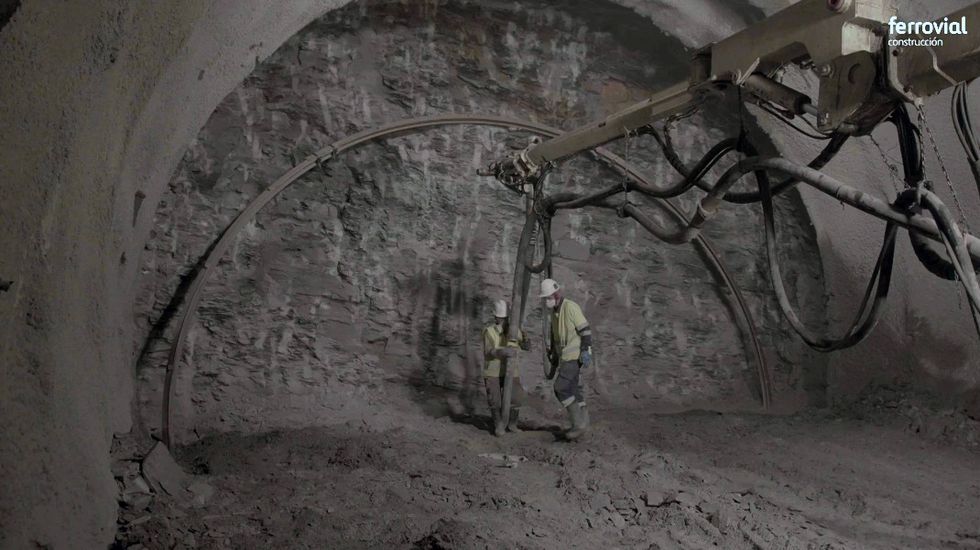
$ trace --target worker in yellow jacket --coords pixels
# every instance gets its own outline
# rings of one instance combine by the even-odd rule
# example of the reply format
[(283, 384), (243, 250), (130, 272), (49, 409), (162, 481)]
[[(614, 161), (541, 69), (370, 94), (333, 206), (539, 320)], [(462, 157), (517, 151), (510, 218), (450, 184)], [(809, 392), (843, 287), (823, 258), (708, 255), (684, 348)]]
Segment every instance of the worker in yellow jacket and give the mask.
[[(529, 343), (523, 329), (520, 333), (519, 343), (508, 345), (507, 339), (508, 329), (508, 307), (505, 300), (497, 300), (494, 305), (494, 323), (483, 329), (483, 348), (485, 364), (483, 374), (495, 435), (500, 437), (504, 431), (504, 423), (500, 421), (502, 397), (505, 378), (501, 363), (516, 356), (516, 347), (526, 350), (530, 349)], [(519, 432), (518, 422), (520, 409), (525, 400), (525, 391), (520, 382), (519, 372), (514, 372), (512, 397), (509, 417), (506, 421), (506, 430), (513, 432)]]
[(548, 354), (552, 367), (558, 372), (554, 387), (555, 395), (566, 409), (571, 421), (571, 428), (565, 432), (565, 437), (570, 440), (578, 439), (588, 429), (589, 419), (585, 398), (583, 370), (587, 369), (592, 363), (592, 332), (590, 326), (578, 304), (562, 296), (557, 282), (551, 279), (545, 279), (541, 284), (540, 298), (544, 299), (546, 310), (551, 314), (551, 346)]

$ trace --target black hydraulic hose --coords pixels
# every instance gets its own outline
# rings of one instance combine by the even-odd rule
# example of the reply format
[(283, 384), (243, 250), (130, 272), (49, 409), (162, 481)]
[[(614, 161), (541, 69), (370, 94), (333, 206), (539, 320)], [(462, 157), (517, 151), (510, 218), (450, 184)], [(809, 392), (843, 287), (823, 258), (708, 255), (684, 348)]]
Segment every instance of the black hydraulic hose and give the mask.
[[(702, 157), (693, 170), (683, 175), (682, 179), (664, 188), (660, 188), (650, 184), (641, 183), (635, 179), (628, 180), (625, 185), (628, 190), (637, 192), (655, 198), (672, 198), (685, 193), (700, 182), (715, 165), (730, 152), (736, 150), (738, 140), (734, 138), (729, 138), (718, 143)], [(615, 184), (590, 195), (578, 195), (568, 196), (560, 201), (552, 199), (549, 206), (561, 202), (559, 209), (573, 209), (593, 205), (624, 190), (624, 184)]]
[[(641, 182), (634, 178), (629, 178), (625, 184), (613, 185), (591, 195), (581, 196), (562, 194), (561, 204), (555, 205), (559, 202), (554, 196), (541, 202), (546, 211), (548, 216), (552, 215), (555, 208), (572, 209), (599, 204), (605, 199), (621, 192), (626, 189), (656, 198), (666, 199), (683, 194), (699, 183), (704, 177), (724, 156), (738, 148), (740, 140), (735, 138), (729, 138), (718, 143), (707, 152), (690, 172), (684, 174), (681, 180), (663, 188)], [(545, 234), (546, 251), (540, 263), (534, 264), (530, 254), (525, 255), (525, 267), (532, 273), (541, 273), (549, 265), (551, 248), (550, 223), (546, 226), (539, 218), (537, 227)], [(659, 230), (653, 233), (660, 239), (673, 244), (684, 244), (693, 240), (698, 232), (689, 227), (683, 228), (672, 234)], [(749, 143), (747, 153), (754, 155), (756, 151)], [(695, 215), (695, 219), (702, 225), (706, 218)]]
[(923, 161), (919, 142), (920, 137), (918, 128), (912, 122), (906, 106), (902, 104), (892, 113), (888, 120), (895, 126), (903, 163), (905, 181), (906, 187), (915, 187), (923, 180), (924, 174)]
[[(613, 202), (607, 199), (594, 201), (588, 205), (617, 211), (621, 216), (630, 217), (659, 240), (670, 243), (672, 239), (676, 239), (679, 230), (669, 230), (665, 229), (637, 209), (635, 205), (629, 203), (623, 204)], [(762, 358), (763, 354), (753, 322), (746, 322), (747, 328), (757, 361), (757, 372), (760, 382), (760, 392), (764, 407), (767, 409), (771, 400), (772, 384), (767, 367)], [(716, 272), (720, 274), (731, 289), (734, 283), (729, 280), (729, 276), (721, 264), (717, 262), (718, 255), (703, 238), (699, 237), (694, 242), (705, 249), (705, 257), (715, 263)], [(746, 314), (749, 310), (741, 293), (735, 292), (734, 297), (740, 310)], [(688, 222), (683, 216), (676, 212), (671, 212), (676, 219), (680, 228), (685, 227)], [(556, 202), (576, 196), (572, 193), (560, 193), (552, 196)]]
[(967, 101), (969, 82), (964, 82), (957, 85), (954, 89), (951, 102), (951, 114), (955, 131), (964, 151), (979, 193), (980, 191), (980, 142), (977, 138), (974, 131)]
[[(893, 264), (895, 239), (898, 227), (892, 223), (888, 224), (882, 248), (874, 271), (854, 322), (841, 339), (826, 339), (812, 336), (795, 313), (783, 284), (775, 246), (777, 239), (770, 189), (767, 176), (761, 176), (760, 181), (760, 189), (768, 189), (770, 193), (763, 196), (764, 219), (767, 250), (773, 287), (782, 311), (794, 329), (808, 345), (821, 351), (831, 351), (853, 346), (863, 340), (880, 320), (881, 308), (888, 294)], [(619, 210), (660, 239), (669, 242), (675, 241), (682, 232), (666, 230), (631, 204), (622, 206), (610, 201), (601, 201), (593, 205), (606, 208)], [(873, 292), (875, 296), (874, 301), (870, 301)]]
[[(767, 250), (771, 279), (781, 309), (792, 327), (809, 346), (821, 351), (833, 351), (853, 346), (863, 340), (876, 325), (880, 317), (883, 304), (888, 294), (893, 267), (895, 241), (899, 219), (885, 217), (888, 222), (876, 265), (853, 323), (841, 338), (814, 337), (799, 319), (784, 288), (776, 250), (775, 218), (772, 203), (773, 191), (764, 167), (791, 174), (790, 179), (807, 183), (842, 199), (850, 199), (851, 204), (871, 213), (880, 214), (904, 212), (908, 210), (907, 200), (904, 196), (897, 200), (893, 208), (886, 209), (887, 205), (844, 185), (813, 169), (792, 164), (784, 159), (766, 159), (750, 158), (731, 167), (699, 204), (694, 216), (688, 224), (673, 230), (665, 229), (651, 220), (630, 204), (616, 204), (609, 200), (611, 188), (590, 196), (578, 197), (571, 194), (556, 195), (550, 199), (555, 209), (570, 204), (581, 206), (590, 205), (616, 209), (635, 220), (661, 240), (675, 244), (687, 242), (697, 233), (699, 228), (714, 212), (731, 186), (750, 171), (755, 173), (763, 206)], [(958, 257), (952, 265), (970, 295), (978, 331), (980, 331), (980, 289), (970, 282), (962, 265), (972, 266), (973, 259), (967, 247), (966, 240), (942, 203), (936, 198), (927, 204), (936, 221), (933, 239), (937, 234), (946, 244), (951, 257), (962, 249), (967, 263)], [(742, 145), (747, 153), (754, 154), (755, 148), (747, 142)], [(912, 178), (920, 166), (912, 162), (910, 168)], [(906, 221), (912, 219), (920, 220), (921, 216), (906, 216)], [(973, 270), (968, 270), (970, 275), (976, 276)]]
[[(627, 202), (614, 203), (609, 200), (611, 196), (623, 191), (622, 186), (617, 186), (615, 192), (603, 192), (587, 196), (583, 196), (572, 193), (559, 193), (546, 198), (550, 209), (572, 209), (590, 206), (597, 206), (620, 211), (621, 215), (632, 217), (656, 237), (660, 240), (669, 244), (686, 244), (695, 239), (700, 233), (699, 229), (691, 227), (692, 222), (686, 220), (672, 229), (664, 228), (638, 211), (633, 205)], [(634, 213), (639, 214), (640, 218), (635, 218)]]
[[(807, 166), (815, 170), (820, 170), (830, 162), (840, 151), (849, 136), (841, 133), (834, 133), (824, 148)], [(649, 129), (648, 132), (652, 134), (662, 149), (668, 161), (679, 174), (686, 175), (691, 172), (677, 154), (668, 140), (664, 139), (657, 130)], [(730, 192), (725, 194), (723, 201), (738, 204), (747, 204), (759, 202), (761, 198), (758, 192)], [(787, 178), (771, 186), (773, 196), (783, 193), (798, 184), (799, 180), (792, 178)], [(712, 190), (705, 182), (698, 180), (695, 184), (704, 191)], [(743, 143), (749, 144), (748, 140), (743, 135)]]
[[(843, 337), (836, 338), (814, 337), (799, 318), (791, 303), (783, 282), (776, 248), (777, 238), (771, 186), (767, 175), (763, 175), (757, 179), (762, 200), (764, 229), (771, 282), (779, 304), (784, 316), (800, 337), (812, 348), (826, 352), (843, 349), (855, 345), (863, 340), (877, 324), (880, 319), (883, 304), (888, 296), (893, 266), (897, 227), (892, 221), (887, 224), (884, 238), (875, 267), (856, 315), (852, 324)], [(873, 302), (870, 298), (874, 294)]]
[[(824, 149), (806, 166), (814, 170), (820, 170), (828, 164), (839, 152), (849, 137), (848, 134), (834, 133)], [(733, 192), (725, 194), (724, 201), (739, 204), (749, 204), (759, 202), (761, 198), (758, 192)], [(772, 195), (776, 196), (796, 186), (801, 180), (793, 178), (786, 178), (772, 185)]]
[[(587, 195), (576, 194), (569, 192), (562, 192), (545, 198), (542, 203), (543, 207), (550, 211), (558, 209), (575, 209), (587, 206), (591, 206), (608, 198), (623, 192), (624, 188), (623, 184), (615, 184), (595, 193)], [(627, 188), (632, 189), (631, 185), (627, 183)]]
[(964, 235), (948, 209), (936, 195), (930, 191), (922, 189), (920, 193), (922, 204), (932, 215), (936, 222), (953, 265), (970, 301), (971, 307), (976, 329), (980, 334), (980, 288), (976, 273), (972, 267), (973, 263)]
[[(640, 211), (635, 205), (628, 204), (622, 208), (623, 213), (634, 220), (649, 232), (662, 241), (675, 244), (671, 242), (677, 238), (678, 230), (671, 231), (664, 228)], [(612, 209), (616, 209), (620, 206), (608, 202), (598, 205)]]
[[(521, 234), (517, 252), (517, 258), (512, 289), (512, 299), (508, 313), (508, 331), (506, 336), (508, 346), (512, 342), (519, 342), (521, 329), (527, 304), (527, 296), (530, 284), (531, 274), (525, 265), (525, 259), (534, 229), (536, 221), (533, 202), (529, 198), (527, 201), (525, 222)], [(515, 355), (510, 358), (501, 362), (504, 380), (504, 386), (502, 390), (500, 423), (494, 430), (503, 430), (508, 423), (510, 418), (514, 379), (519, 371), (519, 358)]]
[[(615, 193), (606, 194), (605, 190), (602, 192), (587, 196), (571, 192), (559, 192), (546, 196), (541, 199), (541, 207), (546, 210), (549, 216), (553, 216), (556, 209), (572, 209), (591, 205), (615, 194)], [(622, 192), (622, 185), (617, 185), (618, 192)]]
[[(709, 186), (707, 194), (700, 200), (693, 214), (688, 222), (671, 231), (662, 228), (647, 219), (640, 223), (662, 240), (671, 244), (687, 244), (700, 235), (700, 228), (711, 218), (721, 205), (728, 191), (744, 174), (740, 168), (741, 163), (736, 163), (722, 175), (714, 186)], [(606, 199), (624, 190), (623, 185), (609, 187), (591, 195), (582, 196), (565, 194), (557, 195), (546, 200), (545, 205), (550, 209), (565, 209), (596, 205), (610, 206)], [(705, 162), (698, 163), (702, 171), (710, 170), (711, 165), (722, 158), (715, 154), (705, 156)], [(744, 140), (741, 145), (742, 150), (752, 155), (756, 154), (755, 147)], [(688, 175), (685, 184), (693, 184), (701, 178), (693, 178)], [(763, 177), (766, 173), (762, 170), (758, 170), (755, 177)], [(624, 212), (628, 202), (619, 206)], [(626, 188), (633, 188), (628, 183)]]
[[(903, 163), (905, 182), (908, 188), (899, 195), (895, 203), (897, 207), (912, 213), (920, 213), (919, 194), (914, 188), (921, 184), (924, 176), (921, 150), (919, 146), (920, 132), (911, 119), (907, 107), (903, 104), (896, 109), (889, 119), (896, 127)], [(946, 280), (958, 280), (957, 268), (934, 243), (918, 232), (909, 232), (909, 239), (917, 259), (933, 274)], [(980, 260), (972, 258), (970, 263), (975, 271), (980, 268)], [(935, 218), (938, 227), (941, 220)], [(930, 189), (926, 183), (926, 189)]]
[[(688, 242), (700, 233), (700, 229), (714, 214), (725, 200), (729, 190), (746, 174), (740, 161), (728, 169), (719, 179), (715, 186), (711, 188), (699, 202), (687, 226), (676, 237), (678, 242)], [(756, 169), (748, 171), (754, 171), (757, 179), (767, 177), (764, 171)], [(746, 143), (746, 147), (752, 147)], [(750, 149), (754, 152), (754, 148)]]
[[(954, 266), (968, 293), (978, 332), (980, 332), (980, 288), (973, 270), (963, 268), (980, 256), (980, 240), (964, 236), (941, 201), (928, 190), (921, 191), (925, 204), (936, 219), (935, 223), (917, 214), (911, 214), (850, 187), (815, 169), (798, 165), (781, 158), (748, 158), (731, 167), (699, 205), (696, 216), (703, 222), (714, 210), (729, 187), (749, 172), (755, 172), (760, 185), (759, 195), (763, 202), (771, 277), (781, 309), (796, 332), (811, 346), (822, 351), (829, 351), (851, 346), (861, 341), (877, 323), (881, 306), (888, 292), (894, 255), (895, 224), (920, 231), (926, 236), (944, 242), (955, 261)], [(787, 174), (792, 180), (805, 183), (861, 210), (885, 220), (889, 223), (875, 270), (854, 323), (844, 336), (837, 340), (812, 336), (796, 315), (783, 287), (775, 247), (775, 231), (771, 200), (773, 193), (766, 174), (760, 174), (760, 170), (770, 170)], [(680, 232), (666, 232), (640, 214), (630, 204), (621, 208), (628, 215), (656, 234), (669, 242), (686, 237), (686, 233), (698, 226), (699, 220), (694, 219)], [(872, 288), (876, 288), (874, 301), (869, 304)]]
[[(785, 158), (746, 158), (736, 166), (742, 175), (761, 169), (787, 174), (796, 179), (861, 211), (911, 230), (917, 230), (930, 239), (941, 241), (942, 238), (935, 222), (924, 216), (907, 213), (879, 199), (847, 185), (820, 171), (794, 163)], [(965, 245), (970, 255), (975, 259), (980, 259), (980, 240), (970, 235), (964, 235)]]
[(761, 159), (751, 157), (732, 168), (743, 175), (761, 168), (786, 174), (865, 212), (885, 220), (922, 233), (926, 236), (944, 243), (970, 299), (975, 323), (980, 334), (980, 289), (975, 272), (967, 267), (980, 258), (980, 240), (968, 235), (964, 235), (941, 200), (932, 192), (925, 189), (918, 190), (924, 204), (936, 220), (934, 221), (917, 214), (910, 214), (846, 185), (823, 173), (780, 158)]
[[(921, 153), (919, 129), (913, 124), (906, 105), (902, 104), (896, 108), (888, 120), (895, 126), (902, 160), (906, 190), (899, 193), (894, 203), (895, 206), (909, 213), (920, 214), (919, 196), (914, 189), (923, 183), (924, 173), (923, 161)], [(909, 238), (913, 251), (920, 263), (936, 276), (948, 280), (955, 280), (956, 271), (952, 263), (946, 260), (933, 241), (916, 232), (908, 232)]]
[[(935, 243), (917, 232), (908, 232), (913, 251), (920, 262), (931, 274), (946, 280), (956, 280), (957, 276), (955, 266), (935, 247)], [(896, 207), (911, 213), (920, 213), (921, 209), (918, 203), (918, 195), (916, 189), (910, 188), (899, 193), (894, 203)]]
[(674, 184), (662, 189), (651, 186), (644, 186), (633, 182), (633, 189), (646, 195), (657, 198), (669, 198), (681, 195), (696, 185), (704, 185), (702, 181), (704, 177), (723, 157), (737, 148), (739, 140), (735, 138), (729, 138), (718, 143), (705, 154), (692, 170), (682, 173), (683, 178)]
[(550, 218), (544, 216), (539, 214), (537, 220), (538, 233), (542, 238), (544, 245), (543, 255), (540, 262), (536, 264), (533, 263), (533, 254), (526, 254), (524, 260), (526, 269), (531, 273), (536, 274), (540, 274), (551, 265), (551, 259), (553, 243), (552, 242)]
[[(920, 262), (929, 272), (936, 276), (945, 280), (954, 281), (958, 279), (957, 270), (953, 262), (949, 261), (940, 251), (935, 248), (934, 243), (920, 234), (912, 232), (909, 236), (913, 251)], [(974, 271), (980, 271), (980, 261), (973, 259), (972, 266)]]

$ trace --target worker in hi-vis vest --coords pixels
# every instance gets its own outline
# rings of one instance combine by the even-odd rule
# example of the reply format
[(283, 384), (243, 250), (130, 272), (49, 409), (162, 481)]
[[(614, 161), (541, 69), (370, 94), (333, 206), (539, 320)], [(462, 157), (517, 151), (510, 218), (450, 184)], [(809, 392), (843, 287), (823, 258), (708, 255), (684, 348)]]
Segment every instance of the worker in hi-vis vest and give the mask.
[(588, 412), (586, 408), (583, 370), (588, 368), (592, 362), (592, 333), (588, 322), (578, 304), (562, 296), (557, 282), (551, 279), (545, 279), (541, 284), (540, 298), (544, 299), (546, 309), (551, 315), (551, 344), (548, 354), (552, 367), (557, 370), (557, 376), (554, 386), (555, 395), (567, 411), (571, 421), (571, 428), (565, 432), (565, 437), (570, 440), (576, 439), (585, 433), (589, 424)]
[[(517, 346), (526, 351), (530, 349), (529, 342), (523, 330), (520, 331), (520, 340), (515, 344), (508, 345), (507, 339), (508, 329), (508, 307), (506, 301), (500, 299), (494, 303), (494, 323), (483, 329), (483, 348), (485, 364), (483, 374), (495, 435), (499, 436), (503, 435), (505, 423), (500, 422), (502, 398), (505, 379), (501, 363), (515, 356)], [(520, 372), (515, 372), (513, 378), (512, 400), (509, 417), (506, 421), (506, 431), (519, 432), (518, 422), (520, 409), (525, 400), (525, 391), (520, 381)]]

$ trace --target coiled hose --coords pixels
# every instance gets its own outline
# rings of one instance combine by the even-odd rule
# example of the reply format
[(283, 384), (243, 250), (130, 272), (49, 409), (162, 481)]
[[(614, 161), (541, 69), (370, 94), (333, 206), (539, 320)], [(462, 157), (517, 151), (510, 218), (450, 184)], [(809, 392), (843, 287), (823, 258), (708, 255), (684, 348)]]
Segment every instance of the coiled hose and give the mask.
[(848, 348), (862, 341), (877, 324), (880, 319), (882, 308), (889, 291), (893, 265), (897, 230), (897, 226), (891, 222), (887, 223), (882, 245), (872, 274), (854, 320), (843, 336), (838, 338), (819, 337), (812, 334), (800, 319), (792, 305), (784, 285), (778, 258), (774, 211), (772, 199), (773, 195), (768, 175), (764, 173), (757, 178), (763, 210), (763, 219), (767, 256), (771, 282), (783, 315), (797, 334), (811, 347), (817, 350), (826, 352)]

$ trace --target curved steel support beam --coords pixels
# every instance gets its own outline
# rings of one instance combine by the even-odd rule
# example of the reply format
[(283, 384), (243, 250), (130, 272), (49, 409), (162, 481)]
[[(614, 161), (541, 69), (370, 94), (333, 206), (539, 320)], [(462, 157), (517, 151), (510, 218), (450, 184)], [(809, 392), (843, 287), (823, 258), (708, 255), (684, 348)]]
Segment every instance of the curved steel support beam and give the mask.
[[(242, 228), (269, 202), (298, 179), (317, 166), (341, 153), (378, 139), (440, 126), (474, 125), (523, 130), (552, 138), (561, 134), (560, 130), (545, 125), (493, 116), (467, 115), (441, 115), (406, 120), (357, 133), (321, 149), (290, 169), (248, 204), (245, 208), (222, 233), (206, 255), (187, 293), (187, 302), (178, 322), (177, 337), (169, 352), (164, 382), (161, 425), (163, 442), (170, 448), (172, 441), (172, 406), (176, 373), (181, 353), (208, 278)], [(699, 235), (693, 242), (731, 292), (738, 306), (737, 322), (751, 342), (751, 347), (758, 369), (763, 405), (768, 408), (771, 394), (770, 378), (751, 314), (738, 287), (719, 256), (704, 236)], [(621, 158), (599, 147), (595, 152), (595, 156), (642, 185), (651, 185), (643, 176)], [(657, 199), (658, 203), (680, 223), (688, 223), (679, 209), (667, 200)]]

